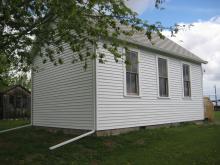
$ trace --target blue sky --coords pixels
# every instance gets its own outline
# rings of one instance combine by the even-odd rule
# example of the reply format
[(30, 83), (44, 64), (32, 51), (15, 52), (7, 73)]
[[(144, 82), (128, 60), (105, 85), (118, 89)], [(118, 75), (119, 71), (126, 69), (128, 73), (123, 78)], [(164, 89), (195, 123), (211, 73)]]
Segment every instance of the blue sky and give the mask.
[(152, 23), (156, 21), (160, 21), (163, 25), (168, 26), (170, 26), (180, 22), (189, 23), (194, 22), (198, 20), (207, 20), (215, 16), (216, 16), (220, 15), (220, 0), (166, 0), (164, 4), (162, 6), (166, 9), (162, 10), (158, 10), (153, 7), (153, 6), (149, 8), (142, 13), (140, 14), (140, 18), (150, 21)]

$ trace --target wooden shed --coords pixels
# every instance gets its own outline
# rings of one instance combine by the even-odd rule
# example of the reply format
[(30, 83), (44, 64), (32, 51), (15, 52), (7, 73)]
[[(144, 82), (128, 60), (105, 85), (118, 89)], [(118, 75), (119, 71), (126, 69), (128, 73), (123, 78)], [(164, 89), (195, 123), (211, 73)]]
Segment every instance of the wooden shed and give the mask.
[(20, 85), (17, 85), (13, 86), (4, 91), (1, 91), (0, 94), (0, 119), (4, 119), (23, 118), (28, 118), (30, 117), (31, 105), (31, 92), (27, 89)]

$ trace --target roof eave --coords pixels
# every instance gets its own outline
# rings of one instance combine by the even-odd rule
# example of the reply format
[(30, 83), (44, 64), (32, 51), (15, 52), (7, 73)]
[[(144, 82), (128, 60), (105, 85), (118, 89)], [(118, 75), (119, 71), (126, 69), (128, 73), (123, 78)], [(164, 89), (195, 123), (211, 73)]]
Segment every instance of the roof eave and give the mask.
[(157, 52), (159, 52), (167, 55), (168, 56), (172, 56), (172, 57), (184, 60), (189, 61), (196, 63), (203, 64), (207, 64), (208, 62), (209, 61), (205, 61), (201, 59), (199, 60), (194, 59), (185, 57), (180, 54), (175, 53), (159, 48), (154, 47), (142, 46), (145, 47), (148, 49), (151, 49)]
[(124, 41), (124, 44), (127, 44), (140, 47), (149, 51), (156, 53), (161, 53), (167, 56), (169, 56), (179, 59), (188, 61), (199, 64), (207, 64), (208, 62), (201, 59), (199, 60), (188, 58), (184, 57), (180, 54), (177, 54), (163, 49), (154, 47), (152, 46), (143, 45), (138, 43), (130, 42), (126, 40), (119, 39), (117, 40), (122, 41), (122, 44)]

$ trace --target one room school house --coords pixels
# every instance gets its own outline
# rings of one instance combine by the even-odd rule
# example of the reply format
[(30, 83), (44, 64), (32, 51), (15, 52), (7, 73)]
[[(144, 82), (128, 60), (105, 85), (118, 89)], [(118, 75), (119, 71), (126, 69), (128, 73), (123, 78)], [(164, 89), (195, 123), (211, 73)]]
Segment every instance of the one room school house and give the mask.
[(124, 62), (120, 62), (116, 63), (112, 54), (102, 47), (104, 41), (100, 40), (98, 49), (91, 47), (91, 51), (96, 51), (97, 55), (101, 53), (105, 55), (105, 63), (99, 63), (98, 60), (90, 60), (86, 72), (83, 68), (83, 64), (79, 63), (71, 64), (73, 54), (67, 45), (65, 50), (61, 56), (64, 60), (64, 65), (55, 66), (49, 62), (43, 65), (41, 57), (36, 57), (34, 61), (35, 66), (38, 66), (38, 72), (33, 72), (32, 79), (33, 77), (32, 93), (33, 97), (32, 104), (32, 122), (34, 126), (39, 126), (59, 128), (64, 128), (84, 130), (94, 130), (100, 132), (110, 132), (114, 130), (124, 130), (132, 128), (138, 128), (144, 126), (202, 120), (204, 119), (203, 90), (203, 73), (201, 63), (208, 63), (195, 55), (167, 38), (163, 40), (158, 37), (153, 38), (153, 44), (147, 40), (146, 36), (137, 33), (133, 36), (120, 38), (128, 43), (128, 51), (122, 48), (118, 49), (131, 61), (131, 64), (126, 66)]

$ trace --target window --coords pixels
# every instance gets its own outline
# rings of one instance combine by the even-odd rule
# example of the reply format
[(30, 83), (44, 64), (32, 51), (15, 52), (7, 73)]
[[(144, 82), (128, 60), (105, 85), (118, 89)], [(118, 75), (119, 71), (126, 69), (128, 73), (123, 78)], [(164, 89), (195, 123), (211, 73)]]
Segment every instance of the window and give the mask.
[(169, 95), (169, 90), (168, 77), (168, 73), (167, 60), (162, 58), (158, 58), (158, 66), (159, 82), (159, 93), (160, 97), (168, 97)]
[(138, 64), (138, 53), (133, 51), (127, 51), (126, 54), (126, 60), (128, 63), (126, 65), (126, 80), (127, 94), (130, 95), (139, 95), (139, 81)]
[(190, 97), (191, 95), (191, 89), (190, 74), (190, 66), (186, 64), (183, 64), (183, 83), (184, 93), (184, 97)]

